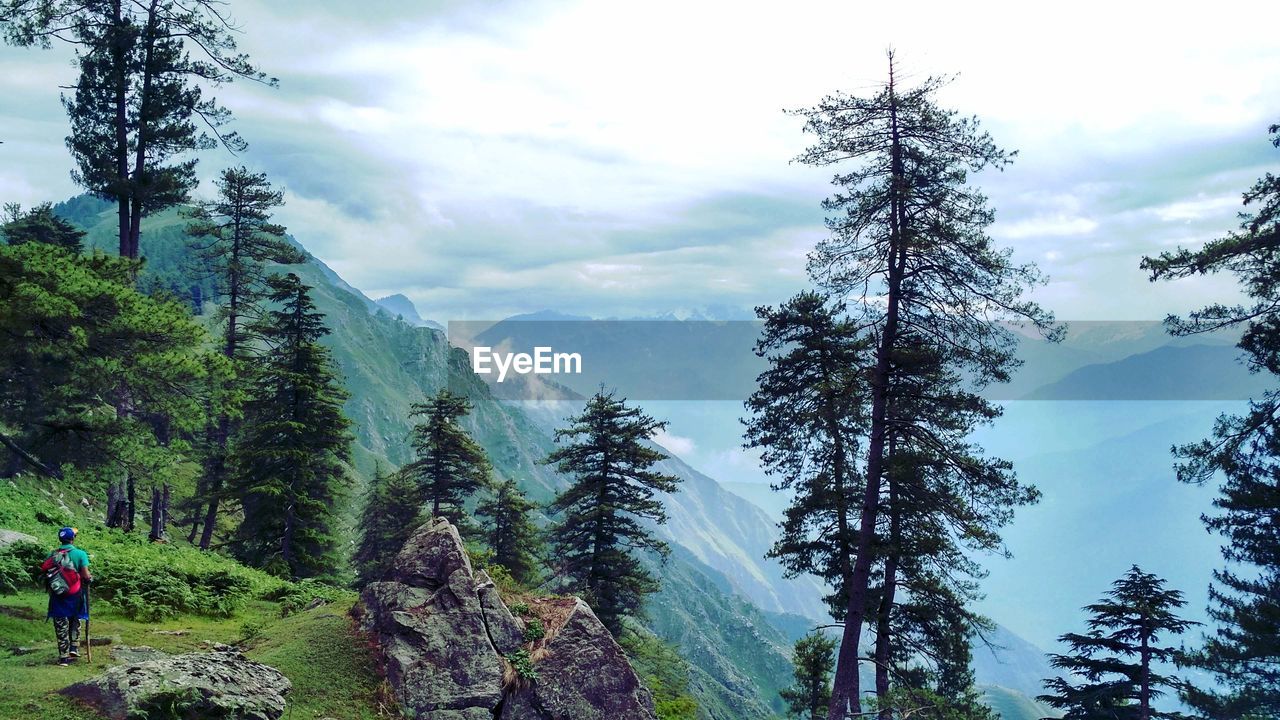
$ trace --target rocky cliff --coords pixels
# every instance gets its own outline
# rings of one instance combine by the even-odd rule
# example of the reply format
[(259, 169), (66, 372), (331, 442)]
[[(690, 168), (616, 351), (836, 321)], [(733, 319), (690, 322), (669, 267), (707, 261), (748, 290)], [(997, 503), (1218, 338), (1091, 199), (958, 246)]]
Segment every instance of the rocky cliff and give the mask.
[(651, 697), (619, 647), (588, 606), (579, 599), (541, 599), (527, 603), (530, 626), (537, 618), (541, 632), (527, 632), (526, 621), (512, 614), (486, 573), (474, 571), (455, 527), (439, 518), (419, 528), (400, 552), (390, 576), (366, 587), (354, 612), (361, 627), (375, 644), (387, 678), (402, 708), (417, 719), (432, 720), (641, 720), (656, 718)]

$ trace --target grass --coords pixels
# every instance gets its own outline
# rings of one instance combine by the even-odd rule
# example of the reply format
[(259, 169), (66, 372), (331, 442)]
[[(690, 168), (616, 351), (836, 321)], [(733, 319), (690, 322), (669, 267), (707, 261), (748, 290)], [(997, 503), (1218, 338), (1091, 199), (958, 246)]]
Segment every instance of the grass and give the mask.
[[(37, 715), (44, 720), (79, 720), (98, 717), (87, 709), (56, 694), (64, 686), (95, 676), (114, 664), (110, 647), (146, 645), (170, 653), (207, 651), (210, 643), (241, 644), (248, 657), (278, 669), (293, 682), (285, 718), (296, 719), (372, 720), (390, 715), (384, 703), (382, 687), (367, 647), (352, 630), (347, 613), (353, 600), (346, 599), (280, 618), (279, 604), (255, 600), (233, 618), (187, 616), (151, 623), (131, 620), (113, 611), (93, 614), (92, 636), (111, 639), (111, 645), (94, 647), (94, 663), (82, 660), (69, 668), (56, 667), (57, 654), (52, 625), (44, 620), (46, 595), (32, 590), (13, 596), (0, 597), (0, 717), (15, 718)], [(246, 627), (258, 629), (251, 640), (244, 640)], [(20, 647), (31, 650), (22, 655), (16, 652)]]
[[(111, 576), (113, 563), (123, 571), (128, 564), (158, 562), (191, 570), (193, 576), (226, 571), (249, 578), (253, 592), (224, 616), (186, 612), (151, 620), (95, 596), (93, 604), (92, 637), (112, 640), (110, 645), (95, 647), (92, 665), (84, 659), (67, 668), (56, 667), (57, 653), (52, 624), (45, 620), (47, 595), (36, 587), (0, 597), (0, 718), (38, 717), (42, 720), (87, 720), (99, 717), (89, 709), (57, 694), (59, 689), (94, 676), (116, 663), (110, 652), (115, 645), (147, 646), (170, 653), (207, 651), (213, 642), (239, 646), (249, 658), (279, 669), (294, 685), (287, 699), (286, 720), (369, 720), (393, 716), (366, 642), (353, 631), (348, 614), (356, 594), (331, 588), (323, 593), (330, 601), (312, 609), (283, 613), (286, 603), (306, 602), (316, 589), (305, 584), (287, 584), (213, 553), (201, 553), (177, 538), (171, 545), (153, 545), (141, 537), (103, 528), (95, 510), (81, 507), (78, 487), (31, 478), (0, 482), (0, 527), (31, 534), (52, 548), (58, 526), (66, 523), (82, 528), (80, 546), (91, 552), (93, 570), (104, 580)], [(308, 597), (274, 599), (289, 589)]]

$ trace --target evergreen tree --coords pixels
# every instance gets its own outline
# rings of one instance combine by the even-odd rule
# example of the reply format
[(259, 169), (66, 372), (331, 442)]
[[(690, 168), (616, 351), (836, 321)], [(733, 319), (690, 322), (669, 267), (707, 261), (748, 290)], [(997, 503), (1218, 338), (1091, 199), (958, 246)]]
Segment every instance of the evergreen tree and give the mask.
[(1175, 613), (1186, 604), (1180, 592), (1166, 589), (1164, 580), (1133, 567), (1113, 584), (1113, 588), (1102, 600), (1085, 608), (1091, 615), (1088, 632), (1084, 634), (1068, 633), (1058, 639), (1071, 647), (1071, 655), (1051, 655), (1052, 664), (1066, 673), (1066, 677), (1045, 679), (1045, 687), (1052, 692), (1038, 699), (1063, 712), (1066, 720), (1150, 720), (1154, 718), (1182, 718), (1181, 713), (1155, 710), (1151, 703), (1164, 695), (1166, 689), (1178, 689), (1183, 681), (1159, 673), (1159, 665), (1173, 663), (1179, 651), (1161, 640), (1170, 640), (1196, 623), (1179, 618)]
[(84, 233), (53, 213), (52, 205), (45, 203), (25, 212), (16, 204), (6, 204), (4, 222), (0, 229), (0, 234), (11, 246), (31, 242), (43, 243), (59, 246), (73, 253), (81, 252)]
[[(249, 326), (260, 317), (260, 307), (268, 292), (268, 263), (291, 264), (305, 261), (303, 254), (285, 240), (285, 228), (271, 222), (271, 210), (283, 204), (283, 192), (272, 188), (265, 175), (252, 173), (241, 167), (224, 170), (215, 182), (218, 192), (217, 200), (198, 204), (191, 213), (192, 222), (187, 227), (200, 270), (213, 279), (221, 304), (220, 350), (241, 376), (246, 375), (245, 362), (251, 356)], [(200, 493), (204, 506), (199, 546), (208, 550), (215, 530), (226, 478), (230, 439), (235, 431), (232, 414), (224, 412), (215, 418), (208, 432), (205, 470)], [(230, 399), (242, 395), (245, 389), (243, 381), (223, 390)]]
[(795, 643), (793, 656), (794, 674), (794, 684), (779, 693), (788, 706), (788, 716), (800, 720), (821, 720), (826, 717), (831, 695), (831, 675), (836, 644), (835, 640), (818, 631), (814, 631)]
[(490, 464), (482, 448), (457, 421), (471, 411), (471, 404), (466, 398), (442, 389), (432, 398), (412, 406), (412, 416), (423, 418), (413, 428), (411, 441), (417, 458), (402, 469), (418, 483), (421, 502), (429, 504), (433, 516), (447, 518), (461, 529), (469, 529), (470, 524), (464, 513), (463, 503), (490, 483)]
[(582, 414), (570, 419), (571, 426), (556, 431), (556, 441), (569, 440), (568, 444), (553, 451), (545, 461), (572, 478), (572, 484), (549, 505), (550, 513), (562, 516), (549, 531), (557, 574), (572, 591), (581, 593), (608, 629), (617, 637), (623, 629), (623, 617), (640, 612), (644, 596), (658, 590), (658, 582), (643, 566), (637, 552), (651, 551), (665, 558), (670, 549), (639, 523), (644, 520), (665, 524), (666, 513), (657, 492), (675, 493), (680, 479), (651, 469), (667, 457), (647, 442), (652, 434), (667, 426), (603, 390), (589, 399)]
[(267, 347), (254, 374), (254, 388), (244, 410), (245, 422), (234, 452), (234, 487), (245, 515), (235, 537), (236, 553), (247, 562), (283, 576), (301, 578), (335, 574), (337, 504), (348, 484), (347, 468), (353, 439), (342, 406), (349, 394), (342, 388), (329, 352), (318, 341), (329, 332), (309, 295), (309, 289), (295, 274), (271, 279), (271, 301), (279, 306), (254, 326)]
[(67, 142), (77, 166), (72, 178), (93, 194), (117, 204), (119, 252), (122, 257), (138, 258), (142, 217), (184, 202), (196, 182), (193, 152), (222, 145), (235, 152), (246, 146), (236, 134), (222, 130), (230, 113), (213, 99), (204, 97), (204, 90), (239, 78), (274, 84), (237, 50), (235, 38), (238, 29), (227, 14), (226, 3), (219, 0), (155, 0), (133, 3), (122, 0), (0, 0), (6, 40), (15, 45), (49, 47), (54, 38), (74, 45), (80, 74), (71, 95), (62, 98), (73, 128)]
[(378, 467), (360, 518), (360, 540), (353, 558), (358, 582), (361, 586), (383, 579), (392, 566), (395, 557), (414, 530), (421, 524), (420, 495), (416, 483), (403, 471), (386, 473)]
[(845, 622), (828, 717), (837, 720), (861, 713), (858, 653), (864, 621), (871, 612), (871, 581), (882, 529), (880, 522), (893, 419), (891, 391), (894, 357), (912, 347), (936, 348), (951, 377), (962, 377), (978, 386), (1007, 380), (1016, 364), (1014, 335), (999, 322), (1030, 323), (1053, 340), (1060, 336), (1049, 314), (1020, 297), (1025, 289), (1042, 281), (1034, 267), (1012, 264), (1009, 253), (996, 248), (984, 230), (994, 218), (983, 195), (968, 185), (968, 174), (989, 167), (1001, 168), (1011, 160), (974, 121), (939, 108), (932, 98), (944, 82), (932, 78), (907, 91), (898, 86), (891, 54), (888, 83), (868, 99), (841, 94), (825, 98), (817, 107), (800, 111), (817, 140), (798, 160), (817, 166), (843, 164), (834, 181), (839, 190), (824, 203), (832, 236), (821, 243), (810, 258), (810, 274), (835, 296), (861, 298), (860, 321), (876, 340), (874, 361), (866, 368), (871, 394), (862, 496), (857, 502), (857, 535), (852, 568), (845, 586)]
[(508, 570), (516, 581), (526, 586), (535, 584), (537, 579), (541, 541), (540, 533), (529, 514), (538, 506), (525, 498), (514, 479), (506, 479), (496, 485), (492, 497), (482, 501), (477, 505), (476, 515), (487, 519), (484, 536), (489, 548), (494, 554), (493, 561)]
[[(1224, 536), (1223, 558), (1236, 566), (1215, 571), (1209, 614), (1219, 627), (1199, 651), (1185, 660), (1215, 676), (1221, 690), (1188, 690), (1187, 701), (1202, 714), (1215, 718), (1275, 717), (1280, 714), (1280, 524), (1275, 519), (1280, 509), (1280, 390), (1270, 390), (1252, 401), (1245, 415), (1219, 417), (1210, 439), (1173, 448), (1180, 461), (1177, 473), (1181, 481), (1201, 484), (1225, 475), (1216, 507), (1221, 513), (1203, 518), (1208, 530)], [(1165, 324), (1174, 335), (1191, 335), (1229, 327), (1244, 328), (1239, 344), (1252, 370), (1280, 375), (1280, 190), (1280, 178), (1268, 172), (1245, 194), (1240, 229), (1197, 250), (1183, 248), (1141, 261), (1153, 281), (1224, 272), (1235, 274), (1249, 305), (1214, 304), (1183, 318), (1170, 316)], [(1270, 127), (1274, 146), (1280, 147), (1280, 124)]]
[[(182, 437), (203, 426), (210, 401), (201, 390), (212, 380), (225, 377), (228, 369), (220, 356), (205, 349), (207, 336), (182, 305), (141, 294), (131, 284), (135, 262), (102, 255), (79, 255), (64, 248), (61, 243), (28, 242), (0, 246), (0, 399), (0, 441), (19, 463), (45, 475), (56, 476), (67, 466), (98, 480), (122, 465), (139, 477), (152, 480), (177, 476), (186, 457)], [(111, 407), (122, 387), (130, 388), (138, 414), (121, 418)]]

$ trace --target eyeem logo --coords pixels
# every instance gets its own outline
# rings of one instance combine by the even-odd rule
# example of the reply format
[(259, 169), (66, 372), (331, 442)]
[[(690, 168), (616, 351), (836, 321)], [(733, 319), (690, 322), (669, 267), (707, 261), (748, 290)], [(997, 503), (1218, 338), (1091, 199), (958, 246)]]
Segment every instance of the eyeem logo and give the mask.
[(510, 353), (494, 352), (493, 348), (486, 346), (477, 346), (472, 349), (472, 368), (475, 373), (487, 375), (493, 373), (496, 367), (498, 383), (504, 382), (509, 370), (519, 374), (581, 374), (582, 361), (580, 353), (561, 353), (553, 352), (553, 348), (542, 346), (535, 347), (533, 354), (525, 353)]

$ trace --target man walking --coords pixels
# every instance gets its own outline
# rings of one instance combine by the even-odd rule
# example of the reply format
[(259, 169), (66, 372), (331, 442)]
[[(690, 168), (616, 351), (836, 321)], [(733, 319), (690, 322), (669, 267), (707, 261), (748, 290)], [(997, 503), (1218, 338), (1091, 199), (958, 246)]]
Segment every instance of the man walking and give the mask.
[(64, 527), (58, 533), (60, 544), (40, 566), (45, 573), (49, 597), (47, 617), (53, 621), (58, 644), (60, 666), (67, 666), (79, 657), (80, 620), (89, 618), (86, 600), (88, 584), (91, 580), (88, 554), (73, 544), (77, 533), (76, 528)]

